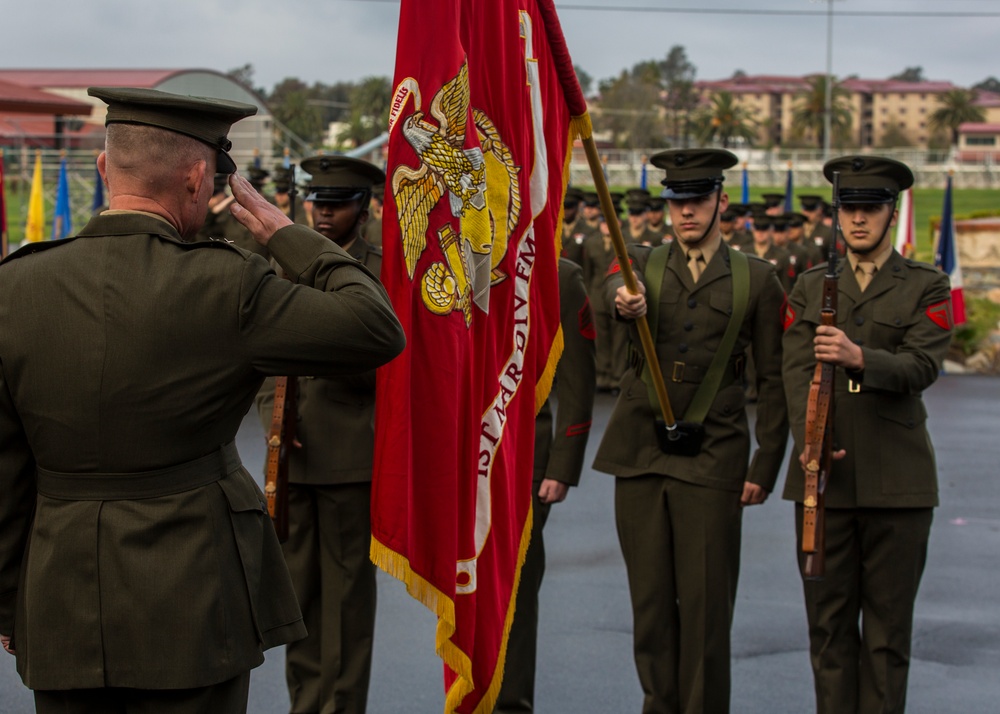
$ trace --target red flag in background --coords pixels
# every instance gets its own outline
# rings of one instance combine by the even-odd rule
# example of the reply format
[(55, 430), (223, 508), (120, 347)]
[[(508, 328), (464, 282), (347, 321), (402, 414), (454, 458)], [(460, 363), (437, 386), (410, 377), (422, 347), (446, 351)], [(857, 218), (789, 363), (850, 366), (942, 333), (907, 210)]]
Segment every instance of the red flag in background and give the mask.
[(380, 567), (406, 583), (409, 592), (438, 615), (436, 650), (445, 662), (446, 712), (490, 712), (497, 694), (519, 572), (529, 535), (535, 413), (546, 397), (560, 350), (557, 267), (564, 191), (572, 142), (585, 107), (550, 0), (402, 0), (389, 143), (381, 276), (407, 334), (407, 350), (378, 373), (375, 463), (372, 502), (372, 558)]

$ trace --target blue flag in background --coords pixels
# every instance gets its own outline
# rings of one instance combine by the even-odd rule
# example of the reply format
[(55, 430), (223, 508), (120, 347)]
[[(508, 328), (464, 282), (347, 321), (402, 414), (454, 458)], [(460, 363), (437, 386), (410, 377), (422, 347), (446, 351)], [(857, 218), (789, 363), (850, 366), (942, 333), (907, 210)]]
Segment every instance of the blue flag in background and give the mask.
[(56, 200), (52, 230), (51, 239), (56, 240), (67, 237), (72, 231), (72, 222), (67, 171), (67, 159), (63, 157), (60, 164)]
[(748, 163), (744, 162), (742, 172), (742, 186), (741, 203), (745, 205), (749, 203), (749, 180), (747, 164)]
[(793, 203), (793, 172), (791, 166), (791, 162), (789, 162), (788, 167), (785, 192), (784, 212), (789, 213), (794, 212)]
[(966, 321), (966, 314), (964, 298), (964, 282), (956, 244), (952, 191), (952, 176), (948, 175), (938, 239), (935, 254), (934, 265), (949, 276), (951, 286), (952, 310), (953, 325), (964, 325)]
[(644, 156), (641, 166), (640, 185), (641, 189), (647, 189), (648, 184), (647, 170), (648, 166)]
[(92, 213), (96, 213), (104, 207), (104, 187), (102, 178), (99, 171), (95, 165), (95, 186), (92, 207)]

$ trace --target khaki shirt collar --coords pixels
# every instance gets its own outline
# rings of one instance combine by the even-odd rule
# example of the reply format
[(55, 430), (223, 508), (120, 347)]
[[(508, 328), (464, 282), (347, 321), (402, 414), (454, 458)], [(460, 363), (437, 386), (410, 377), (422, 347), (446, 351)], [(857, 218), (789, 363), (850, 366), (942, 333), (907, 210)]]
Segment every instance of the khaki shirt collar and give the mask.
[[(716, 232), (712, 238), (706, 240), (700, 247), (706, 267), (718, 251), (722, 242), (722, 236), (720, 232)], [(688, 259), (688, 254), (689, 248), (681, 243), (682, 250), (685, 258), (685, 263)]]

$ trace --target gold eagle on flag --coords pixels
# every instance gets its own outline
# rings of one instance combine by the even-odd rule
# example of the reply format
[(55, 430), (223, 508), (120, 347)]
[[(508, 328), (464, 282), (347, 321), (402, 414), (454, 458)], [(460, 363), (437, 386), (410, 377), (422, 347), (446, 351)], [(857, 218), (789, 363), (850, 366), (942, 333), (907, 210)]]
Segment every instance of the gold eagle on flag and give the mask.
[(450, 222), (435, 228), (445, 262), (435, 262), (428, 267), (421, 280), (421, 292), (425, 306), (435, 314), (446, 315), (456, 309), (462, 309), (467, 325), (471, 324), (473, 303), (488, 312), (489, 286), (507, 277), (496, 268), (506, 253), (508, 240), (520, 217), (520, 199), (518, 172), (511, 153), (490, 119), (480, 110), (471, 111), (481, 148), (464, 148), (470, 104), (468, 68), (464, 63), (458, 74), (443, 86), (434, 97), (428, 111), (437, 124), (430, 122), (420, 107), (403, 121), (402, 133), (421, 160), (417, 169), (401, 164), (392, 174), (392, 190), (397, 206), (405, 263), (408, 275), (412, 280), (419, 259), (426, 247), (431, 212), (446, 195), (451, 214), (459, 219), (460, 233), (456, 233)]

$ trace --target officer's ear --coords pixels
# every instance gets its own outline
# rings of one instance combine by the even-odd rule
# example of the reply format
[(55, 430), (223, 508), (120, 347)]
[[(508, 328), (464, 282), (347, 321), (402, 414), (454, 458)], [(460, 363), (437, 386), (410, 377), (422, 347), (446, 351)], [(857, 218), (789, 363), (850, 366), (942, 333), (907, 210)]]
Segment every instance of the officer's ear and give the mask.
[(214, 172), (209, 175), (208, 168), (208, 162), (202, 158), (193, 162), (189, 167), (186, 173), (185, 180), (185, 187), (192, 202), (198, 202), (201, 198), (202, 192), (206, 181), (211, 181), (213, 185), (213, 189), (212, 193), (214, 193)]

